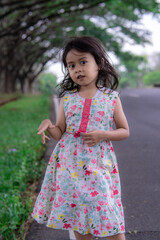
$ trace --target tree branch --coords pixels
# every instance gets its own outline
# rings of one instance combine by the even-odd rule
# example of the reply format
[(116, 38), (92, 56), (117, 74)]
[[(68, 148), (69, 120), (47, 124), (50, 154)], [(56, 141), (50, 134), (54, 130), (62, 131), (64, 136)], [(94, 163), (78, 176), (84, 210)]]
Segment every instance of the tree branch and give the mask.
[[(22, 2), (22, 0), (17, 0), (15, 1), (11, 0), (8, 2), (4, 2), (6, 3), (1, 2), (0, 5), (0, 7), (4, 8), (2, 7), (13, 6), (18, 4), (22, 4), (23, 3), (24, 5), (26, 0)], [(37, 4), (41, 1), (36, 0), (35, 1), (33, 4)], [(33, 3), (33, 0), (32, 1)]]
[(20, 28), (18, 23), (17, 25), (19, 26), (14, 26), (14, 24), (10, 26), (0, 33), (0, 38), (11, 35), (17, 35), (19, 31), (20, 32), (22, 33), (23, 32), (31, 26), (32, 26), (36, 25), (38, 21), (42, 21), (43, 23), (41, 25), (45, 24), (48, 19), (53, 19), (57, 17), (59, 17), (65, 14), (68, 14), (76, 12), (83, 12), (85, 10), (92, 8), (98, 4), (103, 3), (104, 1), (104, 0), (102, 1), (97, 1), (94, 3), (87, 6), (83, 8), (78, 8), (73, 11), (70, 7), (71, 6), (67, 6), (69, 9), (63, 12), (59, 12), (53, 13), (48, 16), (40, 18), (37, 15), (30, 18), (27, 23), (26, 26), (20, 26)]
[[(28, 8), (28, 11), (27, 12), (32, 10), (30, 9), (29, 8), (33, 8), (31, 7), (35, 6), (35, 3), (33, 3), (31, 4), (21, 5), (21, 4), (17, 6), (16, 7), (11, 9), (3, 14), (0, 15), (0, 19), (2, 19), (9, 15), (10, 14), (14, 12), (19, 10), (26, 9)], [(46, 1), (44, 0), (39, 0), (38, 4), (46, 3)]]

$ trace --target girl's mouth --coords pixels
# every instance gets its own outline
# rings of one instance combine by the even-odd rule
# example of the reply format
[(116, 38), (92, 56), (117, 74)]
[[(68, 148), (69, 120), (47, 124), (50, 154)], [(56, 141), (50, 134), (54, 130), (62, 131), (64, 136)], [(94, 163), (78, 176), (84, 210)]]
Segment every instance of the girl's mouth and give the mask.
[(80, 75), (76, 78), (79, 80), (83, 80), (85, 76)]

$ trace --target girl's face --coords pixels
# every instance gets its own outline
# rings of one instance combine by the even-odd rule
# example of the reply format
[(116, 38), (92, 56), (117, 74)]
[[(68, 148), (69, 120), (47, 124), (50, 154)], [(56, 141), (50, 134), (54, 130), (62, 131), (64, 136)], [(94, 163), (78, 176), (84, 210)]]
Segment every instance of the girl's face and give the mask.
[(70, 50), (72, 51), (69, 51), (66, 57), (67, 69), (68, 67), (69, 74), (72, 80), (76, 83), (81, 87), (86, 86), (88, 87), (95, 86), (96, 81), (98, 77), (99, 68), (93, 56), (88, 52), (80, 52), (74, 49)]

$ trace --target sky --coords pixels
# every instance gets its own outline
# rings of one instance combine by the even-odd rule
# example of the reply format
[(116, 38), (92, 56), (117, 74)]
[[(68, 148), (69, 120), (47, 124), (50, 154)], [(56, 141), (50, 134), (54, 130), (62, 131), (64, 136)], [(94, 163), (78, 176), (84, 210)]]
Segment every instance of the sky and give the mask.
[[(124, 50), (128, 50), (136, 54), (144, 54), (151, 55), (156, 52), (160, 52), (160, 20), (158, 23), (158, 20), (154, 18), (153, 19), (151, 15), (145, 15), (142, 20), (142, 28), (144, 25), (144, 29), (148, 30), (152, 33), (150, 39), (152, 43), (152, 45), (146, 44), (143, 46), (145, 47), (134, 45), (134, 47), (126, 43), (124, 46)], [(57, 74), (58, 82), (60, 82), (63, 77), (63, 74), (61, 68), (61, 63), (52, 64), (50, 61), (48, 65), (47, 72), (53, 72), (56, 76)], [(110, 54), (109, 55), (114, 65), (116, 62), (116, 58)]]
[(148, 30), (152, 33), (151, 38), (152, 45), (146, 44), (145, 47), (139, 46), (135, 46), (134, 48), (126, 44), (126, 49), (130, 50), (137, 54), (142, 53), (152, 54), (154, 52), (160, 52), (160, 22), (156, 21), (158, 20), (154, 18), (153, 19), (151, 15), (147, 15), (143, 18), (142, 22), (144, 26), (144, 29)]

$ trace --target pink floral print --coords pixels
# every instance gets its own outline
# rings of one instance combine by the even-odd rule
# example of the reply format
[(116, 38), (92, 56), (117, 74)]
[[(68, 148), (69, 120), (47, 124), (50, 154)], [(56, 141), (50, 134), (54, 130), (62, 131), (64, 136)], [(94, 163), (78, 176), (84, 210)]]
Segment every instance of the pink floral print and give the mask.
[(37, 198), (32, 215), (35, 220), (39, 223), (43, 223), (50, 228), (78, 231), (79, 233), (84, 235), (90, 233), (95, 236), (101, 237), (110, 236), (120, 233), (125, 233), (123, 208), (121, 200), (121, 189), (117, 161), (111, 141), (103, 141), (93, 147), (89, 147), (82, 139), (81, 132), (86, 131), (87, 132), (98, 129), (107, 131), (112, 129), (113, 123), (113, 117), (114, 109), (118, 95), (118, 92), (107, 89), (99, 89), (93, 98), (87, 100), (83, 98), (76, 92), (67, 92), (64, 97), (64, 102), (63, 102), (66, 120), (66, 131), (62, 136), (60, 140), (57, 144), (49, 160), (41, 190)]

